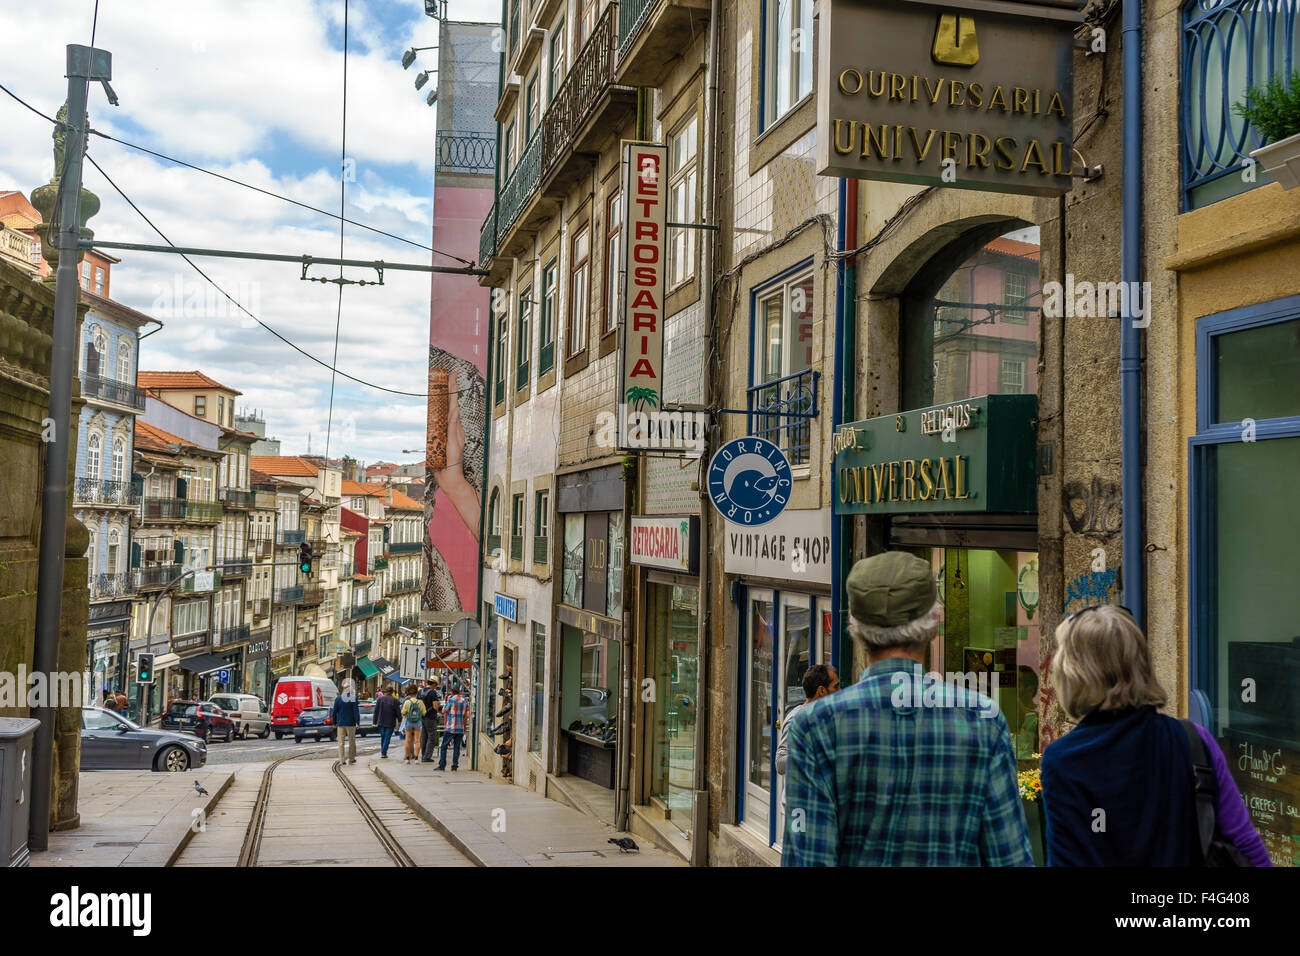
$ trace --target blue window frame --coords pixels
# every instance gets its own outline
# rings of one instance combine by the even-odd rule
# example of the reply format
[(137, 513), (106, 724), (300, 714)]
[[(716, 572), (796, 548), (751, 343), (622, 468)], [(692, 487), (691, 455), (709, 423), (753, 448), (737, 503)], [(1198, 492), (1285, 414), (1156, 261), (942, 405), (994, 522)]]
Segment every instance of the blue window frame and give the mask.
[(760, 19), (759, 121), (758, 126), (760, 133), (774, 125), (813, 91), (813, 0), (761, 0)]
[(747, 432), (780, 446), (793, 466), (808, 463), (811, 451), (811, 420), (819, 415), (819, 371), (813, 371), (816, 281), (811, 257), (753, 287), (750, 292), (750, 327), (751, 355), (747, 393)]
[(1241, 174), (1251, 151), (1264, 144), (1259, 131), (1233, 111), (1233, 104), (1243, 98), (1248, 87), (1258, 86), (1272, 77), (1288, 78), (1300, 62), (1300, 6), (1293, 0), (1265, 4), (1254, 0), (1187, 0), (1183, 7), (1182, 74), (1180, 113), (1185, 209), (1198, 208), (1272, 181), (1262, 170), (1255, 169), (1255, 182), (1244, 182)]
[[(1295, 720), (1295, 701), (1300, 680), (1300, 589), (1295, 588), (1300, 517), (1293, 505), (1296, 477), (1300, 472), (1300, 295), (1203, 317), (1197, 324), (1197, 433), (1189, 439), (1189, 593), (1191, 710), (1216, 732), (1238, 785), (1250, 796), (1268, 796), (1268, 768), (1258, 774), (1256, 762), (1275, 752), (1300, 751), (1300, 721)], [(1300, 864), (1300, 820), (1260, 816), (1252, 809), (1253, 822), (1264, 834), (1276, 864)]]

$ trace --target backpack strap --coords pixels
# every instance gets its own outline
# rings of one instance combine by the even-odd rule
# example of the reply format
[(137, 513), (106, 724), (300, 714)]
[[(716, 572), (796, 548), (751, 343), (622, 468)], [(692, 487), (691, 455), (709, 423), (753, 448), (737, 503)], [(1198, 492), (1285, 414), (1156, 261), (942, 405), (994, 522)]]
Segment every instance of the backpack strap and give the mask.
[(1188, 719), (1179, 719), (1188, 741), (1193, 767), (1197, 824), (1202, 860), (1207, 859), (1217, 826), (1218, 784), (1210, 757), (1195, 724)]

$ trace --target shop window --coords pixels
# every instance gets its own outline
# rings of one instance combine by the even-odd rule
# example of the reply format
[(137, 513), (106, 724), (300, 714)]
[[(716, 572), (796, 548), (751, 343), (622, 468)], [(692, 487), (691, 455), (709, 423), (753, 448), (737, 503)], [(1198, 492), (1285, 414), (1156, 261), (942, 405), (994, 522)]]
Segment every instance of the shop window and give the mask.
[(1191, 439), (1191, 542), (1192, 710), (1206, 713), (1274, 865), (1300, 866), (1300, 821), (1285, 808), (1300, 806), (1300, 785), (1291, 769), (1300, 766), (1300, 727), (1295, 704), (1300, 683), (1300, 640), (1295, 623), (1300, 614), (1300, 594), (1294, 586), (1295, 542), (1300, 539), (1300, 512), (1277, 504), (1294, 498), (1295, 475), (1300, 473), (1300, 295), (1200, 319), (1197, 325), (1197, 434)]
[(550, 44), (550, 77), (548, 95), (548, 102), (553, 100), (565, 79), (566, 63), (565, 22), (562, 17), (553, 29)]
[(762, 87), (762, 128), (766, 129), (790, 111), (792, 107), (813, 91), (813, 24), (814, 0), (764, 0), (763, 8)]
[(748, 405), (754, 413), (750, 420), (751, 433), (777, 444), (793, 464), (808, 462), (810, 454), (811, 424), (806, 416), (817, 412), (815, 379), (811, 370), (814, 359), (814, 276), (811, 270), (801, 270), (791, 276), (771, 283), (754, 292), (754, 365)]
[(589, 319), (588, 280), (589, 275), (590, 233), (588, 225), (584, 224), (576, 233), (571, 246), (571, 269), (569, 293), (568, 355), (576, 355), (586, 349)]
[[(697, 142), (697, 117), (693, 114), (670, 138), (668, 202), (667, 218), (669, 222), (692, 223), (696, 220), (696, 197), (698, 185)], [(671, 289), (692, 278), (695, 268), (696, 230), (688, 228), (670, 228), (668, 232), (667, 269), (667, 287)]]
[(605, 257), (605, 291), (602, 333), (612, 332), (618, 325), (621, 313), (621, 237), (622, 213), (621, 192), (615, 192), (607, 201)]
[(533, 622), (532, 653), (529, 752), (540, 753), (542, 749), (545, 688), (546, 654), (547, 634), (545, 625)]
[(668, 820), (684, 834), (690, 834), (695, 780), (695, 736), (699, 709), (697, 705), (698, 649), (698, 588), (651, 582), (647, 588), (647, 627), (652, 655), (650, 676), (658, 689), (654, 701), (646, 704), (653, 716), (649, 724), (652, 730), (649, 791), (652, 799), (658, 801)]
[(558, 291), (558, 258), (552, 258), (543, 269), (542, 280), (542, 296), (539, 323), (539, 362), (538, 371), (539, 379), (554, 367), (555, 337)]
[(530, 333), (532, 285), (525, 287), (519, 296), (518, 303), (517, 337), (516, 344), (516, 392), (527, 388), (529, 381), (531, 343)]
[(565, 514), (564, 519), (564, 544), (562, 586), (562, 602), (571, 606), (582, 607), (584, 585), (585, 537), (585, 516), (581, 514)]
[(922, 268), (902, 296), (900, 326), (902, 353), (902, 405), (911, 409), (947, 404), (988, 394), (1037, 392), (1038, 328), (1042, 302), (1037, 268), (1039, 253), (1038, 227), (1024, 227), (996, 236), (978, 233), (962, 238), (937, 254)]
[(610, 512), (608, 522), (608, 555), (606, 585), (606, 614), (611, 617), (620, 617), (623, 609), (622, 601), (624, 534), (623, 512)]

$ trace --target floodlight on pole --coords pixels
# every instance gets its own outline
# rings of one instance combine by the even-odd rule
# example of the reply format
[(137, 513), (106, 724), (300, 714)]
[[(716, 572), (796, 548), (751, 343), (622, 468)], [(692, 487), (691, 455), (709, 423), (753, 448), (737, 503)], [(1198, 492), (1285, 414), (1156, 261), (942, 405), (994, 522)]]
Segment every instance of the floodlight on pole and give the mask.
[(415, 84), (416, 91), (422, 89), (428, 82), (431, 73), (437, 70), (431, 71), (426, 70), (422, 72), (416, 77)]
[(435, 86), (430, 92), (426, 98), (426, 104), (431, 107), (436, 103), (438, 92)]
[(402, 56), (401, 61), (403, 69), (408, 69), (416, 59), (417, 53), (424, 50), (437, 49), (436, 44), (435, 46), (417, 47), (409, 48)]

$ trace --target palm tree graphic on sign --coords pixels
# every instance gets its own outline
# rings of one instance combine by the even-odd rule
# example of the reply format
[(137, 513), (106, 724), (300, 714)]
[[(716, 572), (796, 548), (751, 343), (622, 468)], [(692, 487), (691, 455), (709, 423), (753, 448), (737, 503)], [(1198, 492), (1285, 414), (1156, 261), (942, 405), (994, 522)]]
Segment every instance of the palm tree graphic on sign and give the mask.
[(642, 386), (633, 386), (626, 391), (625, 400), (632, 405), (634, 410), (640, 411), (643, 405), (647, 405), (652, 408), (658, 408), (658, 395), (653, 388)]

